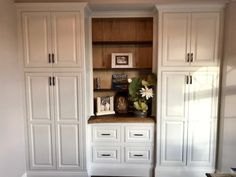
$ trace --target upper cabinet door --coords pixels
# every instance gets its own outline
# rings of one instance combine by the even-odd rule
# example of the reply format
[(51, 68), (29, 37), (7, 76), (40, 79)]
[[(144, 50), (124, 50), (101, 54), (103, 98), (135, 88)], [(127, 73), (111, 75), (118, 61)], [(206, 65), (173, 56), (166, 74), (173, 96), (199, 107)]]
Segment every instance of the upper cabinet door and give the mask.
[(26, 12), (22, 14), (23, 45), (24, 51), (23, 55), (26, 67), (51, 67), (51, 65), (49, 62), (49, 54), (51, 50), (51, 40), (50, 13), (48, 12)]
[(52, 15), (52, 28), (53, 38), (52, 36), (53, 42), (53, 49), (54, 59), (55, 61), (53, 65), (55, 67), (80, 67), (81, 65), (80, 61), (81, 55), (81, 50), (80, 52), (81, 44), (81, 19), (80, 12), (53, 12)]
[(189, 38), (190, 34), (189, 35), (190, 29), (189, 31), (190, 23), (189, 25), (190, 19), (190, 14), (188, 13), (164, 13), (163, 16), (163, 24), (162, 32), (163, 36), (162, 43), (162, 65), (165, 66), (188, 66), (189, 64), (187, 61), (187, 55), (190, 49), (191, 48), (188, 48), (190, 40)]
[(217, 63), (219, 59), (218, 53), (219, 33), (219, 28), (220, 14), (218, 13), (209, 13), (205, 12), (207, 13), (193, 13), (192, 15), (191, 30), (192, 28), (191, 35), (191, 52), (193, 55), (193, 60), (191, 63), (192, 66), (206, 66), (213, 65), (217, 64)]

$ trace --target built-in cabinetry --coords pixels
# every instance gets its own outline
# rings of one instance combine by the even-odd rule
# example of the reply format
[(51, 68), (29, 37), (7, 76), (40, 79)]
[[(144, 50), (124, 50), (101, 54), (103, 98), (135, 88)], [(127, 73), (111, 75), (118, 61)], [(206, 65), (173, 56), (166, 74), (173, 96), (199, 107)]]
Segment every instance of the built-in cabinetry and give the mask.
[[(127, 88), (122, 90), (112, 88), (112, 74), (126, 74), (128, 78), (137, 77), (145, 78), (148, 74), (152, 73), (153, 53), (153, 17), (134, 17), (92, 18), (92, 37), (93, 71), (93, 78), (100, 78), (100, 88), (94, 88), (94, 98), (101, 96), (114, 96), (120, 91), (128, 93)], [(154, 131), (155, 121), (151, 118), (138, 118), (131, 114), (122, 114), (120, 115), (92, 116), (88, 121), (90, 130), (89, 133), (91, 139), (89, 148), (90, 152), (90, 156), (88, 159), (90, 165), (88, 169), (90, 175), (98, 176), (152, 176), (154, 164), (154, 138), (155, 136)], [(112, 68), (112, 53), (132, 53), (133, 65), (131, 68)]]
[(75, 3), (69, 4), (61, 3), (39, 4), (18, 4), (19, 50), (25, 79), (26, 121), (26, 125), (28, 136), (28, 172), (31, 177), (40, 176), (42, 172), (46, 176), (56, 176), (59, 170), (62, 175), (85, 175), (85, 165), (83, 152), (84, 148), (83, 136), (85, 132), (84, 130), (83, 119), (85, 115), (84, 106), (84, 73), (83, 69), (84, 57), (84, 9), (86, 4), (82, 3)]
[(107, 117), (108, 121), (103, 122), (102, 119), (96, 122), (97, 117), (93, 117), (88, 121), (91, 125), (91, 131), (92, 137), (91, 150), (92, 154), (91, 173), (93, 175), (99, 175), (106, 176), (110, 175), (125, 176), (151, 176), (153, 167), (154, 159), (154, 126), (155, 124), (153, 119), (149, 118), (141, 118), (123, 117), (111, 118)]
[[(158, 112), (157, 116), (158, 120), (157, 133), (157, 160), (156, 177), (162, 177), (169, 176), (176, 177), (192, 175), (199, 177), (203, 176), (206, 171), (214, 171), (215, 167), (216, 147), (217, 114), (218, 100), (219, 76), (220, 51), (220, 38), (222, 11), (222, 6), (199, 8), (193, 7), (186, 9), (178, 6), (176, 7), (157, 7), (159, 12), (159, 33), (158, 54)], [(171, 169), (175, 168), (178, 172), (177, 174)]]

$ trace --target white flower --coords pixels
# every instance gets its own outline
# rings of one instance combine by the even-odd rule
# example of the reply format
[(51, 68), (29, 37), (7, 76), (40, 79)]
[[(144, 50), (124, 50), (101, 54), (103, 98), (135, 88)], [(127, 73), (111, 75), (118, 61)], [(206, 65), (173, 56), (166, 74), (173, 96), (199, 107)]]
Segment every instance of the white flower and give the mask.
[(129, 78), (128, 81), (128, 83), (131, 83), (132, 81), (133, 80)]
[(151, 87), (149, 90), (149, 88), (145, 86), (145, 88), (142, 88), (140, 91), (142, 97), (146, 97), (146, 101), (147, 100), (152, 97), (153, 97), (153, 91)]

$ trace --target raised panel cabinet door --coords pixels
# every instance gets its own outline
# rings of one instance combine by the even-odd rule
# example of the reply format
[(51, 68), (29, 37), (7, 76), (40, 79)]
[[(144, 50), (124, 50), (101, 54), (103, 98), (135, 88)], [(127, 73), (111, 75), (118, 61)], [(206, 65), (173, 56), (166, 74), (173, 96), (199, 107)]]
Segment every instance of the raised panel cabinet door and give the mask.
[(187, 77), (189, 73), (187, 72), (163, 72), (162, 75), (162, 90), (161, 99), (162, 111), (161, 109), (162, 120), (169, 120), (182, 121), (186, 120), (188, 107), (187, 101), (188, 99), (188, 87), (187, 83), (188, 79)]
[(81, 115), (83, 99), (82, 101), (82, 90), (81, 77), (79, 73), (54, 73), (54, 87), (55, 111), (55, 120), (60, 123), (64, 122), (73, 122), (77, 123), (82, 115)]
[(219, 60), (218, 49), (219, 41), (220, 19), (220, 13), (215, 12), (209, 13), (211, 12), (206, 12), (204, 13), (192, 13), (191, 34), (191, 52), (193, 55), (193, 60), (191, 63), (192, 66), (206, 66), (215, 65), (217, 64)]
[(211, 119), (216, 119), (217, 115), (217, 94), (218, 86), (217, 81), (218, 83), (217, 75), (215, 72), (211, 72), (197, 71), (198, 72), (194, 72), (190, 73), (191, 84), (189, 84), (190, 91), (189, 92), (189, 121), (195, 120), (202, 121), (208, 121)]
[(44, 124), (39, 123), (35, 124), (30, 124), (29, 130), (30, 140), (29, 145), (30, 143), (30, 149), (29, 147), (30, 153), (30, 168), (33, 169), (55, 169), (55, 160), (53, 148), (53, 138), (52, 140), (53, 132), (52, 125), (50, 124)]
[(57, 158), (57, 168), (60, 169), (80, 169), (81, 167), (81, 163), (80, 165), (81, 159), (80, 161), (81, 156), (80, 152), (81, 150), (79, 138), (79, 124), (58, 124), (57, 127), (57, 147), (58, 151)]
[(51, 63), (49, 63), (49, 55), (51, 52), (51, 32), (50, 13), (48, 12), (24, 12), (22, 15), (22, 22), (23, 44), (23, 56), (26, 68), (27, 67), (51, 67)]
[(190, 166), (201, 166), (210, 167), (214, 168), (215, 163), (214, 162), (215, 158), (216, 140), (215, 135), (216, 137), (216, 120), (209, 120), (207, 121), (192, 121), (189, 123), (188, 138), (188, 160), (187, 165)]
[(189, 45), (190, 43), (190, 14), (188, 13), (165, 13), (163, 14), (162, 23), (163, 27), (162, 28), (162, 35), (163, 33), (162, 42), (162, 65), (165, 66), (187, 66), (190, 64), (187, 61), (188, 52), (190, 51)]
[(53, 43), (53, 47), (54, 61), (55, 61), (53, 65), (55, 67), (80, 67), (81, 65), (81, 51), (82, 53), (81, 46), (82, 42), (81, 41), (81, 29), (82, 27), (81, 16), (80, 12), (53, 12), (52, 15), (52, 29), (53, 37), (52, 35)]
[(165, 121), (163, 122), (162, 123), (162, 128), (161, 147), (161, 165), (168, 166), (185, 166), (186, 164), (186, 149), (187, 145), (186, 136), (186, 123), (183, 121)]
[(50, 79), (51, 73), (26, 73), (26, 91), (27, 109), (27, 113), (28, 121), (32, 122), (35, 121), (39, 122), (39, 121), (48, 123), (52, 121), (53, 121), (53, 107), (52, 103), (53, 99), (52, 90), (52, 84), (50, 87)]

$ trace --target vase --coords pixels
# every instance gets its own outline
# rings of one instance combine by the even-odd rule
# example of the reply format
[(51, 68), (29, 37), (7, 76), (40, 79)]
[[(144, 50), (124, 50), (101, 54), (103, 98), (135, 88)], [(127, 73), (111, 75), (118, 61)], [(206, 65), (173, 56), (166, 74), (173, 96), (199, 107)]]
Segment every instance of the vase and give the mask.
[(134, 111), (134, 115), (137, 117), (143, 117), (141, 118), (146, 117), (147, 117), (147, 112), (138, 111)]

